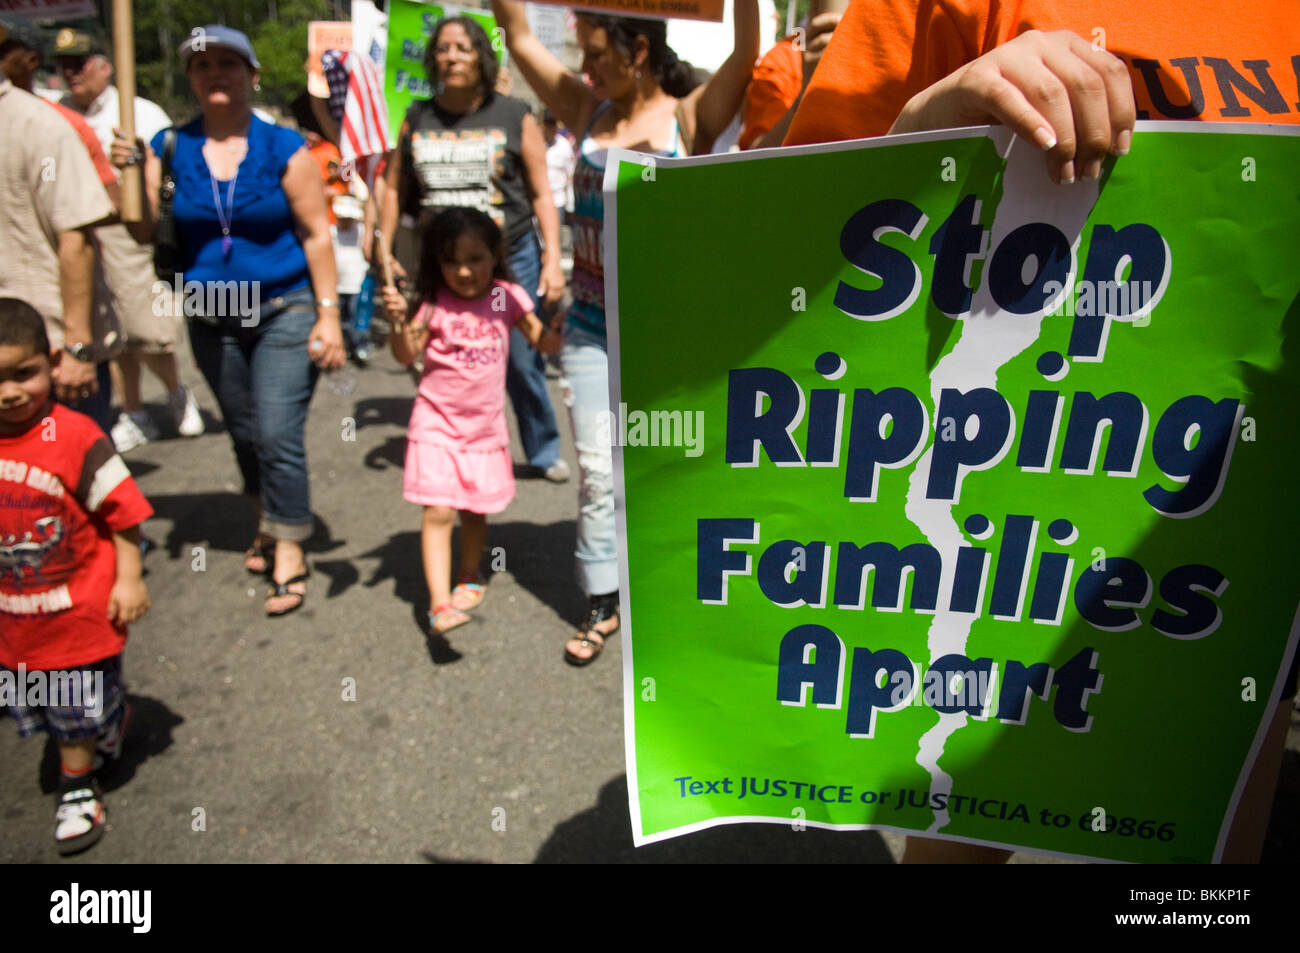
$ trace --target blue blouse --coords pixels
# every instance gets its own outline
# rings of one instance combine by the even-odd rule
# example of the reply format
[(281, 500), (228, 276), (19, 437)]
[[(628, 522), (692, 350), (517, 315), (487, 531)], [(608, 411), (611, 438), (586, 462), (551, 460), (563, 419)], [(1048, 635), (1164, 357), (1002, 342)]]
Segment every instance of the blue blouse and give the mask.
[[(173, 209), (180, 246), (180, 269), (184, 281), (258, 281), (262, 302), (309, 285), (310, 280), (305, 253), (296, 234), (297, 223), (280, 182), (290, 157), (306, 143), (297, 132), (267, 123), (253, 115), (248, 135), (248, 150), (238, 169), (229, 213), (231, 245), (229, 255), (222, 248), (222, 228), (214, 200), (211, 174), (201, 149), (206, 139), (201, 117), (179, 128), (172, 167), (177, 186)], [(222, 213), (226, 214), (231, 181), (216, 181)], [(150, 143), (155, 155), (162, 156), (165, 132), (159, 132)]]

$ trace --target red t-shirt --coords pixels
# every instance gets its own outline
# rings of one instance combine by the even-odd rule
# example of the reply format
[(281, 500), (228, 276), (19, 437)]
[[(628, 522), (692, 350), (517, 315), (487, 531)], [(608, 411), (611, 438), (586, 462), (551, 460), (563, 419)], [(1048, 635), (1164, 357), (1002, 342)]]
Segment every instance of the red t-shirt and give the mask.
[(1300, 19), (1295, 2), (1259, 0), (1238, 12), (1216, 0), (1181, 0), (1177, 3), (1146, 3), (1118, 0), (853, 0), (821, 59), (784, 143), (788, 145), (845, 140), (885, 135), (909, 99), (963, 65), (1028, 30), (1053, 31), (1067, 29), (1119, 56), (1129, 68), (1140, 119), (1300, 123)]
[(112, 625), (107, 618), (108, 598), (116, 577), (116, 555), (111, 533), (132, 528), (154, 513), (108, 439), (90, 418), (56, 403), (48, 415), (20, 435), (0, 436), (0, 664), (13, 669), (21, 662), (29, 669), (57, 669), (77, 667), (120, 654), (127, 636), (126, 627)]

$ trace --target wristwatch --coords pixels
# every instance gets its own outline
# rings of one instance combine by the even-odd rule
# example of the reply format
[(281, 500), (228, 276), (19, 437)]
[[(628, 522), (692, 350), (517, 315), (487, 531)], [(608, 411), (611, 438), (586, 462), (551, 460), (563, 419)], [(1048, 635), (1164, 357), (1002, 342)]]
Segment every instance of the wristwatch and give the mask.
[(91, 363), (93, 360), (92, 350), (89, 344), (82, 343), (70, 344), (72, 345), (65, 344), (63, 350), (78, 361), (85, 363)]

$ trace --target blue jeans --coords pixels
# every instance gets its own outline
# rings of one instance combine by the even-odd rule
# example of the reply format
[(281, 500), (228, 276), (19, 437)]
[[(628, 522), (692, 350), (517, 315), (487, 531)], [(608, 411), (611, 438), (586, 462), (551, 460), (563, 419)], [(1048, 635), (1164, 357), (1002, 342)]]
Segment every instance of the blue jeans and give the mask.
[[(544, 469), (554, 464), (560, 457), (560, 438), (557, 422), (546, 388), (545, 364), (541, 355), (531, 347), (520, 331), (511, 328), (506, 388), (518, 423), (523, 450), (528, 464)], [(540, 245), (534, 229), (513, 244), (507, 260), (514, 282), (522, 286), (533, 300), (535, 310), (540, 306), (536, 292), (540, 277)]]
[(353, 352), (367, 343), (368, 327), (360, 332), (355, 326), (356, 304), (359, 296), (355, 294), (343, 294), (338, 294), (340, 321), (344, 334), (348, 349)]
[(303, 288), (263, 303), (259, 320), (249, 328), (236, 321), (216, 325), (200, 320), (190, 321), (190, 337), (196, 361), (218, 401), (224, 422), (230, 433), (246, 494), (259, 497), (263, 508), (259, 532), (282, 540), (300, 542), (311, 536), (312, 528), (304, 431), (308, 406), (320, 371), (310, 360), (306, 341), (316, 320), (312, 291)]
[[(110, 435), (113, 421), (111, 411), (112, 388), (109, 360), (96, 363), (96, 374), (98, 389), (95, 395), (67, 404), (70, 408), (91, 417), (105, 433)], [(64, 354), (62, 361), (70, 361), (74, 360), (71, 356)]]
[(561, 385), (571, 418), (580, 477), (576, 564), (578, 583), (588, 596), (618, 591), (618, 555), (616, 537), (611, 438), (608, 362), (605, 339), (569, 325), (565, 329), (561, 354), (563, 373)]

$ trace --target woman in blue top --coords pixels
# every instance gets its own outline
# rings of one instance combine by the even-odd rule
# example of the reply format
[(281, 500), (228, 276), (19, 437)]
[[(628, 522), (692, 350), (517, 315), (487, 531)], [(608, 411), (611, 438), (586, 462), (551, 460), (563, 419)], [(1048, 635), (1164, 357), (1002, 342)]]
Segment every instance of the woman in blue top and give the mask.
[(759, 48), (759, 24), (756, 0), (735, 0), (735, 50), (706, 84), (692, 91), (688, 68), (667, 45), (665, 21), (579, 13), (576, 26), (585, 78), (568, 70), (530, 31), (522, 3), (494, 0), (492, 9), (516, 64), (545, 106), (570, 129), (583, 134), (574, 181), (572, 305), (565, 320), (562, 360), (580, 472), (577, 562), (579, 582), (589, 599), (589, 611), (579, 631), (566, 643), (565, 660), (574, 665), (587, 665), (599, 655), (606, 639), (618, 631), (618, 574), (611, 449), (606, 415), (610, 409), (606, 344), (602, 250), (603, 201), (600, 189), (607, 150), (619, 147), (667, 156), (706, 153), (740, 107)]
[[(180, 248), (179, 274), (194, 355), (221, 408), (248, 494), (258, 500), (260, 528), (244, 563), (250, 572), (270, 574), (273, 586), (265, 606), (268, 615), (280, 616), (299, 608), (305, 599), (308, 572), (301, 544), (312, 532), (304, 433), (307, 410), (319, 371), (341, 367), (345, 359), (337, 300), (335, 263), (318, 171), (299, 134), (264, 122), (253, 115), (250, 98), (260, 66), (244, 33), (211, 24), (195, 31), (179, 50), (203, 115), (175, 131), (176, 139), (170, 166), (176, 185), (173, 211)], [(123, 168), (143, 160), (149, 214), (156, 217), (165, 131), (154, 138), (147, 152), (118, 138), (113, 147), (114, 162)]]

